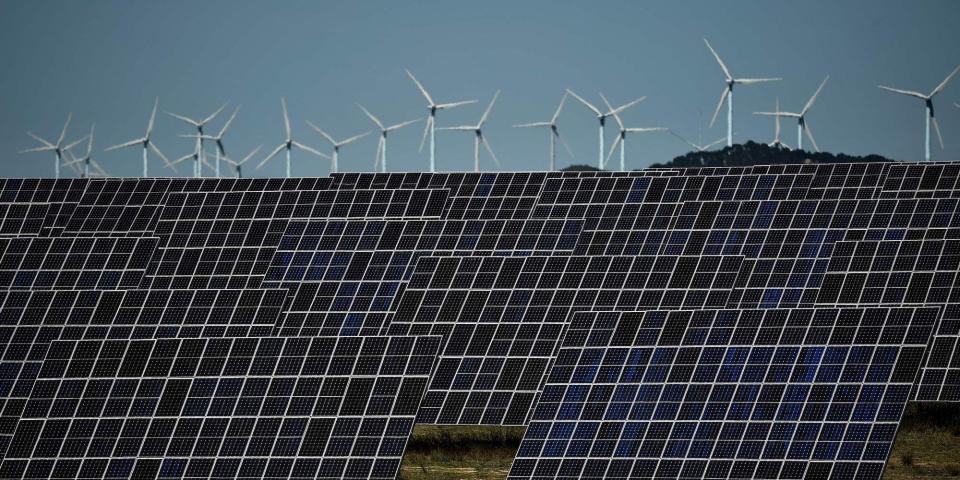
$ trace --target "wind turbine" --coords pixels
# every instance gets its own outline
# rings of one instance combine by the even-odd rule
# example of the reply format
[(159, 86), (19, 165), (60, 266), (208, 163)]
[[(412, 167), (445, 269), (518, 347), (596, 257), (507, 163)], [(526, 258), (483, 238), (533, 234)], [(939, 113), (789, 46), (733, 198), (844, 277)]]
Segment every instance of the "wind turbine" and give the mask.
[(555, 112), (550, 121), (546, 122), (537, 122), (515, 125), (513, 126), (516, 128), (549, 127), (550, 131), (550, 144), (549, 171), (554, 171), (556, 168), (555, 156), (556, 140), (559, 139), (572, 159), (573, 153), (566, 141), (561, 137), (558, 130), (557, 121), (569, 93), (565, 92)]
[(43, 145), (43, 146), (22, 150), (18, 153), (46, 152), (51, 151), (55, 153), (55, 169), (54, 167), (55, 178), (59, 178), (60, 170), (60, 166), (63, 162), (63, 154), (65, 150), (81, 142), (86, 138), (82, 138), (67, 146), (64, 146), (63, 143), (67, 130), (72, 118), (72, 111), (68, 116), (56, 143), (52, 143), (28, 131), (27, 134)]
[(475, 136), (474, 147), (474, 172), (480, 172), (480, 146), (483, 145), (492, 159), (499, 168), (499, 162), (482, 132), (482, 128), (488, 117), (501, 91), (497, 90), (480, 119), (476, 125), (470, 125), (440, 128), (440, 130), (452, 130), (473, 132)]
[(616, 113), (619, 113), (636, 104), (644, 100), (647, 97), (641, 97), (628, 103), (604, 113), (568, 88), (566, 91), (568, 93), (584, 105), (596, 115), (599, 122), (599, 129), (598, 138), (599, 142), (598, 159), (598, 168), (602, 169), (604, 165), (604, 135), (606, 118)]
[(278, 146), (263, 160), (255, 168), (259, 169), (277, 155), (281, 150), (286, 150), (286, 178), (290, 178), (291, 174), (291, 151), (294, 146), (302, 150), (306, 151), (322, 158), (330, 159), (330, 157), (310, 147), (296, 141), (292, 139), (291, 129), (286, 105), (285, 98), (281, 98), (281, 102), (283, 115), (285, 134), (285, 141)]
[(331, 145), (333, 149), (331, 160), (331, 173), (335, 173), (338, 172), (338, 167), (339, 149), (344, 146), (354, 142), (370, 134), (371, 130), (354, 136), (338, 142), (325, 132), (314, 124), (308, 121), (306, 123), (328, 141)]
[(66, 151), (72, 159), (64, 165), (75, 167), (78, 164), (83, 164), (83, 169), (79, 172), (83, 178), (90, 178), (90, 168), (92, 166), (102, 174), (105, 176), (107, 174), (98, 163), (92, 160), (92, 152), (94, 137), (95, 126), (92, 124), (90, 132), (85, 138), (87, 139), (87, 148), (85, 154), (81, 157), (75, 157), (71, 149), (70, 149), (73, 145), (67, 147)]
[[(165, 111), (166, 114), (183, 121), (197, 128), (197, 134), (196, 138), (199, 146), (200, 158), (203, 158), (203, 144), (204, 136), (203, 127), (217, 116), (227, 105), (225, 102), (223, 105), (207, 117), (200, 120), (196, 120), (182, 115)], [(199, 177), (202, 176), (202, 169), (199, 160), (195, 164), (195, 177)]]
[(827, 76), (799, 113), (779, 111), (779, 107), (776, 112), (754, 112), (755, 114), (768, 116), (796, 118), (798, 122), (797, 133), (797, 150), (803, 150), (803, 134), (805, 133), (809, 139), (815, 150), (820, 152), (811, 131), (806, 121), (805, 116), (813, 105), (817, 97), (825, 85), (830, 76)]
[(604, 162), (604, 167), (619, 144), (620, 148), (620, 171), (625, 171), (625, 146), (627, 133), (643, 133), (661, 131), (667, 131), (668, 129), (660, 127), (636, 128), (626, 128), (618, 113), (623, 109), (614, 109), (604, 95), (600, 94), (602, 99), (617, 123), (619, 127), (618, 134)]
[(454, 108), (459, 106), (476, 103), (476, 100), (471, 100), (454, 102), (441, 104), (437, 104), (423, 86), (409, 70), (405, 70), (407, 74), (416, 85), (429, 104), (427, 106), (429, 113), (419, 149), (421, 152), (429, 132), (430, 144), (429, 156), (430, 160), (430, 173), (436, 172), (435, 151), (435, 118), (437, 111)]
[(704, 145), (702, 145), (695, 143), (680, 135), (670, 130), (670, 133), (693, 148), (697, 153), (702, 153), (723, 142), (726, 140), (726, 137), (722, 137), (714, 141)]
[(382, 172), (386, 172), (386, 142), (388, 133), (409, 125), (420, 121), (422, 119), (416, 119), (385, 127), (381, 121), (360, 104), (357, 104), (364, 114), (374, 122), (380, 130), (380, 134), (377, 148), (377, 152), (374, 167), (375, 172), (380, 166)]
[(939, 126), (934, 114), (933, 102), (933, 98), (945, 88), (948, 83), (960, 69), (960, 64), (929, 94), (925, 95), (918, 92), (898, 89), (880, 85), (878, 87), (884, 90), (913, 97), (918, 98), (924, 101), (926, 110), (925, 117), (925, 160), (929, 161), (931, 159), (930, 150), (930, 125), (932, 121), (942, 149), (944, 145)]
[(781, 129), (781, 124), (780, 119), (785, 112), (780, 111), (779, 97), (777, 97), (775, 103), (775, 110), (772, 112), (754, 112), (755, 115), (759, 115), (772, 116), (775, 121), (775, 135), (773, 141), (768, 144), (768, 146), (777, 148), (782, 147), (790, 148), (788, 145), (781, 141), (780, 137)]
[(174, 166), (179, 163), (183, 162), (189, 159), (194, 161), (194, 177), (199, 177), (202, 175), (199, 171), (203, 165), (208, 165), (206, 161), (201, 157), (203, 157), (201, 151), (199, 147), (200, 143), (196, 143), (194, 151), (183, 156), (173, 161), (170, 165)]
[(145, 136), (140, 138), (136, 139), (120, 144), (109, 147), (104, 151), (109, 151), (136, 145), (142, 145), (143, 149), (143, 176), (148, 177), (148, 150), (152, 151), (163, 160), (166, 166), (176, 171), (176, 169), (162, 152), (158, 148), (150, 138), (154, 126), (156, 113), (158, 106), (158, 98), (156, 98), (152, 112), (149, 119)]
[(230, 164), (234, 167), (237, 177), (238, 178), (242, 178), (242, 166), (254, 156), (262, 147), (261, 145), (255, 148), (239, 161), (236, 161), (226, 156), (223, 156), (223, 160)]
[(778, 81), (782, 78), (735, 78), (730, 72), (719, 56), (706, 39), (704, 39), (705, 44), (713, 55), (723, 71), (725, 78), (725, 85), (710, 124), (711, 129), (714, 124), (725, 99), (727, 103), (727, 146), (732, 146), (733, 130), (732, 122), (733, 120), (733, 89), (735, 85), (740, 84), (746, 85), (767, 82)]
[(194, 134), (186, 135), (181, 134), (180, 137), (193, 138), (201, 138), (205, 140), (210, 140), (215, 142), (215, 162), (212, 168), (214, 171), (216, 177), (220, 177), (220, 161), (226, 154), (223, 144), (223, 138), (226, 132), (239, 111), (240, 107), (238, 106), (234, 111), (220, 130), (215, 136)]

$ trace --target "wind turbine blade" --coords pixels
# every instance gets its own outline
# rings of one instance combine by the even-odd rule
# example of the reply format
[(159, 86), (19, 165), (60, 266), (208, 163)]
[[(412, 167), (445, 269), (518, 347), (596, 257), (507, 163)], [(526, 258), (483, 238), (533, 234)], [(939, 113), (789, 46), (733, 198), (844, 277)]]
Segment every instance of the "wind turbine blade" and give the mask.
[(618, 114), (614, 113), (614, 109), (611, 104), (605, 96), (601, 91), (600, 95), (603, 101), (606, 106), (608, 111), (607, 115), (613, 115), (615, 120), (622, 131), (625, 128), (623, 123)]
[(336, 146), (337, 142), (329, 135), (310, 121), (305, 121), (308, 125), (327, 140), (331, 145)]
[(369, 135), (372, 131), (368, 131), (363, 133), (349, 138), (340, 142), (338, 146), (343, 146), (354, 142)]
[(711, 148), (726, 141), (726, 137), (722, 137), (702, 147), (703, 151)]
[(555, 124), (564, 106), (566, 100), (568, 96), (568, 92), (564, 92), (564, 94), (552, 118), (551, 119), (550, 124)]
[(481, 142), (490, 156), (498, 167), (501, 167), (501, 165), (485, 137), (481, 136)]
[(568, 154), (571, 158), (575, 158), (572, 150), (568, 144), (562, 136), (560, 135), (558, 130), (555, 130), (555, 135), (558, 140), (560, 140), (561, 143), (564, 147)]
[(878, 88), (895, 93), (906, 95), (926, 100), (927, 96), (918, 92), (912, 91), (893, 88), (881, 85), (878, 85)]
[(494, 95), (483, 114), (477, 126), (481, 126), (484, 124), (488, 117), (500, 93), (500, 90), (497, 90)]
[(603, 166), (604, 168), (608, 164), (610, 159), (622, 140), (622, 135), (617, 135), (604, 161)]
[(155, 96), (155, 103), (152, 110), (148, 123), (147, 130), (144, 138), (149, 138), (152, 131), (154, 127), (155, 122), (155, 118), (158, 107), (159, 98)]
[(378, 140), (375, 156), (375, 161), (372, 169), (376, 172), (380, 164), (380, 161), (384, 138), (383, 136), (380, 136)]
[(188, 117), (178, 114), (167, 111), (164, 111), (164, 113), (172, 117), (176, 118), (192, 125), (196, 126), (200, 125), (200, 123)]
[(223, 137), (235, 118), (240, 109), (239, 105), (233, 112), (221, 129), (217, 136), (217, 140)]
[(166, 166), (172, 169), (177, 173), (177, 169), (172, 165), (168, 159), (159, 149), (153, 142), (148, 143), (148, 148), (161, 158), (164, 162)]
[(80, 144), (86, 141), (89, 136), (90, 135), (84, 135), (84, 136), (77, 140), (63, 147), (64, 150), (70, 150)]
[(662, 127), (641, 127), (637, 128), (629, 128), (625, 129), (626, 132), (635, 133), (643, 133), (656, 132), (669, 131), (669, 129)]
[(286, 145), (285, 144), (281, 144), (274, 150), (254, 168), (258, 170), (263, 166), (284, 149)]
[(303, 144), (296, 141), (290, 142), (295, 146), (303, 150), (325, 159), (330, 159), (331, 157), (313, 148)]
[(477, 103), (477, 100), (468, 100), (466, 101), (461, 101), (443, 104), (436, 105), (436, 109), (449, 109), (465, 105)]
[(281, 101), (285, 132), (286, 134), (286, 139), (288, 142), (291, 138), (291, 128), (287, 108), (285, 97), (281, 97)]
[(579, 101), (598, 116), (602, 116), (603, 114), (602, 112), (584, 99), (568, 88), (565, 91)]
[(53, 151), (57, 148), (55, 146), (47, 147), (48, 146), (45, 146), (41, 147), (37, 147), (18, 151), (18, 153), (22, 153), (20, 154), (27, 153), (40, 152), (49, 151)]
[(690, 141), (684, 137), (675, 132), (671, 131), (670, 133), (674, 136), (682, 141), (691, 147), (699, 151), (702, 147)]
[(196, 154), (194, 153), (189, 153), (169, 163), (170, 167), (178, 164), (184, 161), (194, 158), (196, 158)]
[(137, 145), (142, 145), (146, 138), (140, 138), (139, 139), (131, 140), (127, 142), (111, 146), (105, 149), (104, 151), (110, 151), (118, 149), (132, 146)]
[(708, 127), (712, 128), (721, 109), (729, 93), (729, 90), (727, 86), (724, 86), (720, 99), (714, 112), (710, 123)]
[(92, 151), (94, 138), (95, 128), (95, 124), (93, 124), (92, 123), (90, 132), (88, 136), (88, 143), (87, 147), (86, 156), (88, 157), (91, 155)]
[(432, 98), (424, 87), (408, 69), (404, 69), (410, 78), (416, 85), (420, 91), (427, 101), (429, 105), (433, 106), (435, 103)]
[(385, 128), (381, 121), (371, 113), (364, 107), (357, 102), (357, 107), (362, 110), (362, 112), (376, 124), (381, 130), (385, 130)]
[(929, 97), (932, 97), (940, 92), (945, 88), (948, 83), (957, 73), (960, 69), (960, 65), (958, 65), (930, 94)]
[(430, 128), (434, 121), (434, 116), (429, 116), (425, 125), (420, 145), (418, 151), (422, 152), (425, 143), (429, 132)]
[(932, 123), (940, 144), (941, 148), (941, 150), (945, 148), (944, 142), (941, 133), (939, 125), (937, 120), (936, 117), (931, 117)]
[(69, 112), (67, 118), (59, 137), (57, 142), (56, 145), (62, 145), (62, 143), (64, 139), (69, 125), (72, 119), (72, 112)]
[(772, 78), (750, 78), (734, 79), (735, 83), (747, 85), (750, 84), (764, 83), (769, 82), (781, 81), (783, 79), (778, 77)]
[(202, 126), (203, 125), (211, 121), (224, 110), (229, 103), (230, 102), (225, 102), (223, 105), (210, 115), (199, 122)]
[(388, 127), (384, 130), (388, 131), (394, 131), (422, 120), (424, 119), (419, 118), (418, 119), (410, 120), (397, 124)]
[(512, 127), (517, 128), (544, 127), (548, 127), (551, 126), (551, 122), (532, 122), (534, 123), (530, 123), (522, 124), (512, 125)]
[(53, 144), (38, 136), (33, 133), (28, 131), (27, 134), (35, 140), (41, 143), (46, 147), (48, 147), (48, 149), (56, 149), (56, 145)]
[[(241, 165), (245, 163), (250, 160), (253, 156), (261, 150), (262, 146), (263, 145), (259, 145), (251, 151), (244, 157), (238, 162), (236, 162), (237, 165)], [(282, 145), (275, 151), (278, 152), (282, 149)]]
[(733, 78), (727, 67), (716, 52), (708, 41), (704, 37), (704, 42), (722, 69), (725, 76), (727, 80), (731, 80)]
[(812, 134), (812, 132), (807, 123), (804, 123), (804, 131), (806, 135), (815, 149), (815, 151), (819, 152), (820, 150)]
[(956, 103), (955, 101), (954, 105), (955, 107), (960, 108), (960, 103)]
[(103, 169), (101, 165), (95, 161), (91, 159), (90, 162), (91, 166), (93, 166), (98, 172), (101, 176), (108, 176), (108, 173)]
[(822, 82), (818, 88), (812, 96), (808, 101), (802, 110), (801, 109), (800, 115), (805, 115), (808, 110), (812, 107), (817, 97), (829, 79), (829, 75), (827, 75)]
[(610, 114), (618, 114), (631, 107), (645, 100), (647, 96), (643, 96), (632, 101), (626, 104), (620, 106), (615, 109), (611, 110)]

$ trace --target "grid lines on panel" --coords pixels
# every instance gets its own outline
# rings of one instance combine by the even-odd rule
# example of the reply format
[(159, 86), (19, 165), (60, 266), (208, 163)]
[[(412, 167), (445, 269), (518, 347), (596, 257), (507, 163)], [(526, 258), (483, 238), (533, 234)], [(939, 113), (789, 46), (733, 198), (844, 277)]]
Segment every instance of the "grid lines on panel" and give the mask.
[(509, 478), (880, 478), (928, 338), (938, 315), (938, 308), (788, 309), (620, 312), (577, 312), (572, 322), (513, 465)]

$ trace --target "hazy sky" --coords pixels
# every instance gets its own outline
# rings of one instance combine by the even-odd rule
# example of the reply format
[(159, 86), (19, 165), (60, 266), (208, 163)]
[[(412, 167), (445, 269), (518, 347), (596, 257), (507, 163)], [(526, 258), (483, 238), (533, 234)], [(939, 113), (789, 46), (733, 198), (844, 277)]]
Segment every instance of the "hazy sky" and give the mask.
[[(784, 109), (799, 109), (827, 73), (831, 78), (807, 119), (822, 150), (855, 154), (877, 153), (904, 160), (921, 158), (923, 142), (923, 104), (918, 100), (886, 93), (875, 87), (879, 83), (928, 93), (960, 62), (960, 2), (954, 1), (622, 1), (339, 2), (325, 1), (96, 1), (0, 0), (0, 147), (3, 176), (51, 176), (53, 167), (49, 154), (16, 154), (18, 150), (35, 146), (27, 129), (54, 141), (68, 112), (75, 112), (67, 140), (80, 137), (96, 122), (96, 159), (113, 175), (131, 176), (140, 174), (140, 149), (102, 153), (103, 147), (142, 136), (155, 95), (163, 109), (195, 117), (208, 115), (226, 100), (243, 107), (225, 141), (228, 152), (238, 157), (261, 143), (267, 152), (283, 140), (279, 97), (288, 98), (295, 139), (328, 152), (330, 147), (303, 123), (308, 119), (341, 138), (368, 130), (373, 126), (354, 105), (359, 101), (390, 124), (425, 115), (425, 103), (402, 69), (411, 68), (438, 101), (478, 99), (480, 104), (440, 113), (437, 125), (474, 124), (496, 89), (503, 89), (485, 133), (506, 170), (546, 169), (548, 140), (546, 131), (510, 128), (515, 123), (548, 120), (566, 86), (598, 103), (600, 90), (618, 105), (644, 94), (649, 99), (622, 115), (629, 126), (665, 126), (696, 141), (700, 122), (704, 144), (725, 133), (723, 113), (712, 130), (706, 127), (722, 89), (722, 73), (701, 41), (707, 36), (736, 76), (783, 76), (783, 82), (739, 88), (736, 92), (735, 128), (738, 141), (772, 139), (774, 123), (749, 112), (772, 108), (777, 95)], [(582, 105), (568, 102), (559, 124), (577, 158), (558, 154), (559, 164), (596, 163), (596, 120)], [(935, 159), (960, 157), (960, 79), (956, 79), (935, 101), (947, 149), (934, 148)], [(669, 159), (689, 149), (666, 133), (630, 137), (627, 164), (632, 169)], [(392, 134), (388, 150), (390, 170), (426, 170), (427, 152), (417, 153), (422, 124)], [(472, 136), (461, 132), (438, 132), (438, 163), (441, 170), (472, 169)], [(154, 140), (169, 158), (190, 153), (193, 144), (176, 134), (191, 132), (187, 125), (164, 114), (159, 117)], [(370, 171), (377, 142), (373, 136), (341, 150), (341, 170)], [(327, 175), (329, 162), (294, 151), (294, 175)], [(270, 177), (283, 174), (281, 159), (256, 172)], [(784, 140), (795, 143), (795, 123), (784, 123)], [(153, 161), (151, 174), (169, 173)], [(608, 127), (608, 147), (615, 131)]]

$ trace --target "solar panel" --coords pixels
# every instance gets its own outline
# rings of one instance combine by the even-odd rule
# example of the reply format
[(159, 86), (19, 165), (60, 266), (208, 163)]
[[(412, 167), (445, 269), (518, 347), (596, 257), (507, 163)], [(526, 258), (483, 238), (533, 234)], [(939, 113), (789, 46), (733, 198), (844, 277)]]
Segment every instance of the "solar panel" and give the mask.
[(0, 402), (0, 452), (5, 451), (51, 342), (59, 340), (180, 338), (269, 335), (283, 306), (285, 292), (275, 290), (188, 290), (184, 291), (144, 290), (65, 290), (51, 291), (35, 290), (0, 292)]
[(579, 310), (613, 309), (626, 310), (661, 308), (704, 308), (724, 306), (740, 265), (739, 257), (573, 257), (569, 256), (469, 257), (422, 257), (400, 299), (389, 328), (390, 334), (444, 335), (444, 343), (436, 372), (417, 420), (421, 423), (524, 425), (571, 312)]
[(263, 338), (185, 339), (125, 341), (59, 341), (52, 344), (0, 469), (0, 478), (58, 477), (191, 478), (229, 477), (262, 478), (310, 477), (395, 478), (439, 344), (439, 337), (318, 337), (277, 339)]
[(0, 289), (73, 289), (92, 288), (103, 289), (136, 288), (142, 280), (147, 264), (157, 245), (158, 239), (151, 237), (128, 238), (84, 237), (0, 237)]
[(880, 478), (927, 341), (939, 313), (937, 308), (799, 309), (620, 312), (576, 312), (511, 469), (510, 478), (596, 477), (627, 478)]
[(44, 220), (49, 209), (50, 205), (46, 203), (18, 203), (4, 202), (0, 204), (0, 235), (5, 236), (35, 236), (40, 234), (43, 227)]

